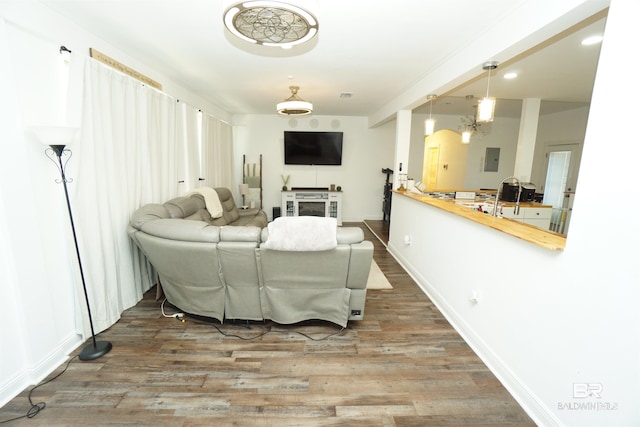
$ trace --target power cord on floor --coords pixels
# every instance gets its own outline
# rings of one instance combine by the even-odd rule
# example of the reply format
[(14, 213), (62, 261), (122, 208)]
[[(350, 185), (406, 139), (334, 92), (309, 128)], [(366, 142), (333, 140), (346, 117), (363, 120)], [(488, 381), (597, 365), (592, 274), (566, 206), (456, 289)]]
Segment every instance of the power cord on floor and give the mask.
[[(195, 317), (190, 317), (190, 319), (213, 326), (219, 333), (226, 337), (235, 338), (248, 341), (260, 338), (270, 333), (283, 334), (295, 333), (303, 336), (313, 341), (322, 341), (341, 334), (346, 329), (343, 327), (338, 331), (319, 338), (315, 338), (303, 332), (297, 331), (276, 331), (269, 329), (251, 337), (245, 337), (232, 333), (226, 332), (216, 325), (208, 321), (200, 319), (200, 320)], [(171, 314), (167, 314), (164, 309), (164, 305), (167, 300), (165, 297), (161, 304), (161, 312), (164, 318), (174, 318), (180, 320), (184, 323), (186, 320), (185, 313), (181, 312)], [(246, 329), (251, 329), (249, 325), (247, 325)]]
[(71, 362), (78, 356), (73, 356), (67, 363), (64, 369), (59, 373), (50, 379), (40, 383), (31, 388), (28, 394), (28, 399), (30, 406), (25, 415), (5, 420), (0, 421), (0, 424), (3, 424), (25, 418), (33, 418), (46, 408), (46, 403), (44, 402), (33, 403), (32, 399), (32, 395), (33, 391), (42, 386), (51, 382), (59, 377), (66, 372)]
[(185, 314), (181, 312), (176, 313), (169, 315), (165, 313), (164, 309), (164, 305), (167, 300), (166, 298), (162, 301), (161, 306), (161, 311), (163, 316), (169, 318), (174, 318), (180, 320), (184, 323), (185, 321)]
[[(280, 334), (284, 335), (289, 334), (297, 334), (302, 336), (313, 341), (323, 341), (328, 339), (332, 337), (340, 335), (346, 328), (342, 327), (337, 331), (323, 336), (319, 338), (315, 338), (309, 334), (299, 331), (294, 330), (288, 331), (283, 331), (270, 329), (260, 332), (256, 335), (250, 337), (246, 337), (225, 331), (217, 325), (210, 322), (204, 320), (200, 320), (200, 322), (213, 326), (220, 334), (226, 337), (235, 338), (248, 341), (254, 340), (262, 337), (268, 334)], [(247, 324), (246, 329), (251, 329), (251, 327)], [(197, 321), (197, 319), (191, 319)]]

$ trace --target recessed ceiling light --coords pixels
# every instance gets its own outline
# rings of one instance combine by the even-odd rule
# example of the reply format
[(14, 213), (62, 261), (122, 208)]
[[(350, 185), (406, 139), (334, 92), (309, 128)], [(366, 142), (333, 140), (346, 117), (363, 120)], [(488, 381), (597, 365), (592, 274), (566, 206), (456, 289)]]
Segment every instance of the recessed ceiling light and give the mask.
[(505, 73), (503, 76), (504, 79), (515, 79), (518, 75), (518, 73), (516, 72), (507, 72), (509, 73)]
[(603, 35), (593, 35), (595, 36), (590, 36), (582, 40), (581, 44), (586, 46), (600, 43), (603, 39)]

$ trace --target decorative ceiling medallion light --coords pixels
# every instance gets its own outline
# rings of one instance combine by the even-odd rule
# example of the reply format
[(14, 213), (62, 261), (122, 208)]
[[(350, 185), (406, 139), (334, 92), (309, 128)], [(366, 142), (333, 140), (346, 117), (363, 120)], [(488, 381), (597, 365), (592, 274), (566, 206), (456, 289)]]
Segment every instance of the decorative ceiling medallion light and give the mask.
[(489, 97), (489, 89), (490, 83), (491, 71), (498, 67), (498, 62), (494, 61), (484, 62), (482, 69), (488, 71), (488, 79), (486, 96), (479, 102), (477, 112), (477, 121), (482, 122), (492, 122), (494, 119), (495, 102), (496, 102), (495, 98)]
[(277, 110), (280, 115), (291, 116), (299, 116), (311, 114), (313, 110), (313, 106), (312, 103), (302, 100), (297, 94), (299, 87), (297, 86), (288, 86), (291, 91), (292, 95), (284, 101), (277, 104)]
[(432, 118), (432, 106), (435, 101), (437, 97), (438, 96), (434, 94), (431, 94), (427, 95), (427, 100), (429, 100), (430, 106), (429, 114), (429, 118), (425, 121), (425, 136), (429, 136), (433, 134), (435, 129), (435, 119)]
[(225, 11), (223, 20), (226, 27), (232, 34), (248, 42), (265, 46), (274, 46), (287, 49), (310, 40), (318, 33), (318, 21), (311, 13), (299, 7), (279, 1), (267, 1), (249, 0), (232, 5)]

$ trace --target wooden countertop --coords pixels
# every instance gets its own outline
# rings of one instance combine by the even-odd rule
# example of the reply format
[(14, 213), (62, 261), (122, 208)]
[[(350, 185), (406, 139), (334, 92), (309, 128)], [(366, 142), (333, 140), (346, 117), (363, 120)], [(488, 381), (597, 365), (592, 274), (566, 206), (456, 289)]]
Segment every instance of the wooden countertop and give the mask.
[[(557, 233), (540, 229), (536, 227), (516, 221), (505, 218), (496, 217), (456, 204), (453, 199), (440, 199), (407, 191), (400, 191), (394, 190), (393, 192), (397, 194), (446, 211), (521, 239), (550, 250), (560, 251), (563, 250), (566, 244), (566, 237)], [(546, 207), (544, 204), (537, 207)]]

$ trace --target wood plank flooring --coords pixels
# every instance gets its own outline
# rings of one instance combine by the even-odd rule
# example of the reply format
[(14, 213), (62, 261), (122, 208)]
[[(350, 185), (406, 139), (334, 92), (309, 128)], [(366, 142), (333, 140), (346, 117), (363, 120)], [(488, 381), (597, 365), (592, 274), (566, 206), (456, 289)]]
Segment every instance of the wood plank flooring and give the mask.
[[(272, 323), (221, 324), (188, 317), (185, 323), (161, 315), (154, 289), (150, 290), (139, 304), (124, 313), (120, 321), (101, 335), (114, 345), (110, 353), (94, 361), (82, 362), (75, 358), (63, 376), (33, 391), (32, 402), (46, 402), (46, 408), (33, 418), (10, 422), (12, 426), (148, 425), (159, 426), (347, 426), (351, 427), (484, 426), (534, 426), (533, 422), (363, 223), (357, 223), (375, 245), (374, 258), (393, 286), (394, 290), (370, 290), (367, 294), (365, 320), (350, 322), (346, 330), (322, 321), (280, 326)], [(0, 421), (25, 414), (28, 407), (28, 389), (0, 409)], [(216, 328), (235, 336), (223, 336)]]

